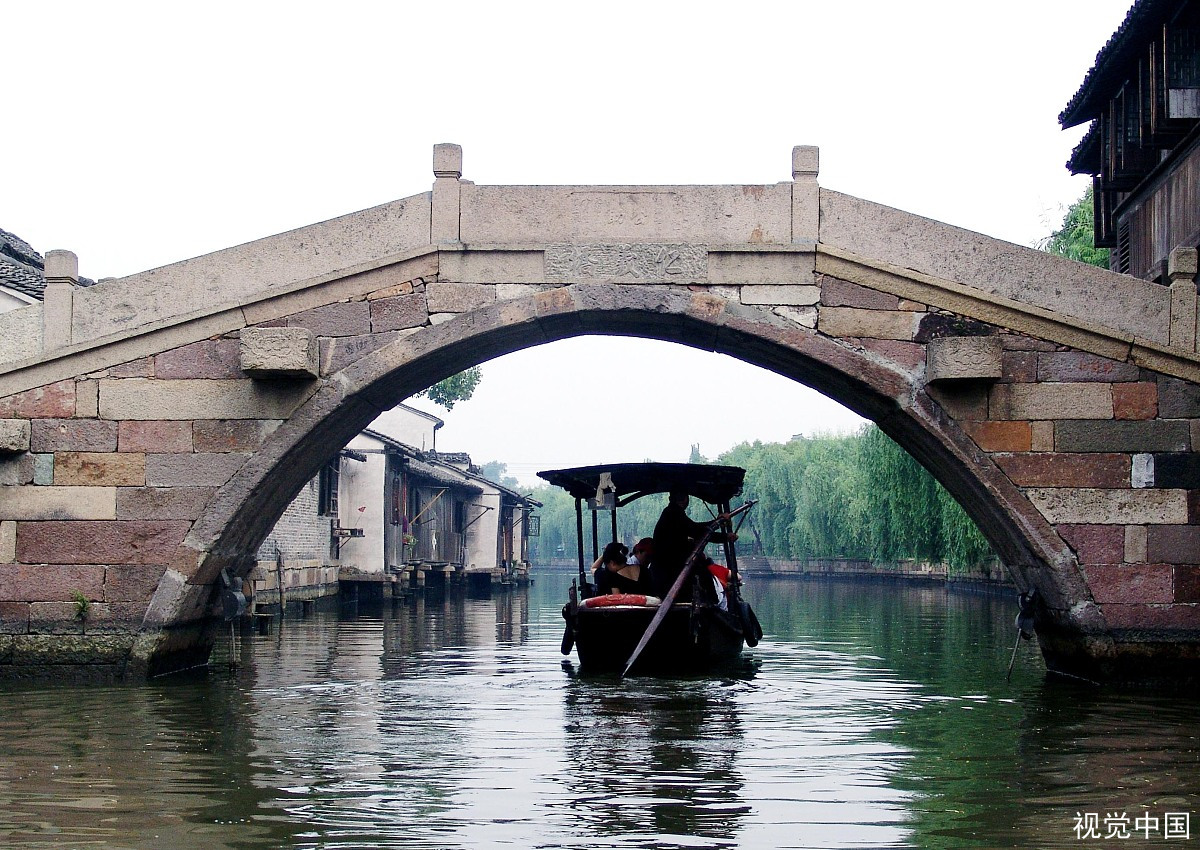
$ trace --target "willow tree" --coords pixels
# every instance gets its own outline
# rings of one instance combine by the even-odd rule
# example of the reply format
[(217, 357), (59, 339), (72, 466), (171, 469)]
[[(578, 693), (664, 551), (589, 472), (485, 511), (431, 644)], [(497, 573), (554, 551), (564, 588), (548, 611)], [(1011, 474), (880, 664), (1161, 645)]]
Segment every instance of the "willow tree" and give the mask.
[(1093, 189), (1089, 186), (1083, 196), (1068, 208), (1061, 227), (1039, 243), (1040, 249), (1072, 259), (1104, 268), (1109, 268), (1109, 250), (1105, 248), (1096, 248), (1094, 238), (1094, 198)]

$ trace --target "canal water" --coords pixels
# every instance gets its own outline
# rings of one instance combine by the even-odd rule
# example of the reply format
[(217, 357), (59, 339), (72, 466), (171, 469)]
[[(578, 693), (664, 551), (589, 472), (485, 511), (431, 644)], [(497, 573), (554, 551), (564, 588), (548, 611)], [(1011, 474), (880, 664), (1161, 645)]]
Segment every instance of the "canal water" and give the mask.
[(583, 678), (559, 654), (562, 597), (570, 576), (546, 573), (530, 588), (482, 598), (448, 598), (290, 619), (268, 636), (246, 634), (221, 646), (208, 675), (166, 678), (144, 686), (5, 686), (0, 698), (0, 848), (542, 848), (1187, 847), (1200, 843), (1200, 716), (1193, 696), (1115, 692), (1077, 682), (1048, 680), (1032, 643), (1020, 646), (1011, 682), (1006, 682), (1016, 602), (1006, 596), (947, 594), (940, 588), (769, 580), (748, 587), (767, 637), (727, 676), (678, 680)]

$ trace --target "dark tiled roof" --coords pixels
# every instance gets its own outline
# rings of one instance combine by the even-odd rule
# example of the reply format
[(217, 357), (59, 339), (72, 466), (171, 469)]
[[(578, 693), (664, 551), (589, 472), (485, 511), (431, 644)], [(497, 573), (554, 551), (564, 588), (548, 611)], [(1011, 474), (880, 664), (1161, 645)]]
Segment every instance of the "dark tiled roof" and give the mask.
[(1073, 151), (1066, 165), (1071, 174), (1099, 174), (1101, 170), (1099, 133), (1097, 124), (1093, 124)]
[(1180, 5), (1180, 0), (1137, 0), (1127, 13), (1124, 21), (1097, 55), (1093, 68), (1089, 71), (1080, 88), (1059, 116), (1061, 127), (1068, 128), (1096, 118), (1115, 87), (1123, 83), (1127, 77), (1127, 64), (1145, 49), (1147, 43), (1156, 36), (1160, 27)]
[[(44, 258), (26, 242), (10, 232), (0, 229), (0, 286), (16, 291), (40, 301), (44, 299), (45, 282), (44, 277)], [(78, 282), (83, 286), (93, 286), (95, 281), (81, 277)]]
[(44, 259), (32, 247), (15, 235), (0, 228), (0, 285), (28, 296), (42, 301), (45, 285), (43, 274), (44, 270)]

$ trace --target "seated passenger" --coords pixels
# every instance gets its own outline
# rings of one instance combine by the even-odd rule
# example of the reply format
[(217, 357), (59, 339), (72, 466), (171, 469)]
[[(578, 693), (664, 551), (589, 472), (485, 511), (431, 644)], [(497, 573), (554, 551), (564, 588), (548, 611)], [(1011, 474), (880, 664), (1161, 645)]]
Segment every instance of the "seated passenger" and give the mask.
[(705, 557), (707, 571), (711, 577), (717, 605), (721, 610), (728, 610), (728, 602), (726, 590), (732, 578), (731, 570), (724, 565), (716, 563)]
[(653, 538), (646, 537), (641, 539), (636, 543), (631, 551), (627, 561), (630, 566), (635, 565), (640, 568), (640, 572), (644, 573), (648, 569), (653, 552)]
[(602, 555), (594, 564), (594, 579), (598, 596), (614, 593), (645, 593), (640, 580), (641, 574), (640, 566), (627, 564), (627, 547), (615, 541), (606, 546)]

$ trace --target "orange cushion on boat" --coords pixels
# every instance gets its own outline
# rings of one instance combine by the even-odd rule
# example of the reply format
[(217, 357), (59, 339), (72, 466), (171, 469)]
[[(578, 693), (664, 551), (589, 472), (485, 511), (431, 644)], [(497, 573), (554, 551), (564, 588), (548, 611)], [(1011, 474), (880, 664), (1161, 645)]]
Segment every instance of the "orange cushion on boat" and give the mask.
[(590, 597), (582, 601), (582, 606), (588, 608), (619, 606), (636, 607), (655, 607), (662, 603), (660, 598), (639, 594), (623, 594), (617, 593)]

